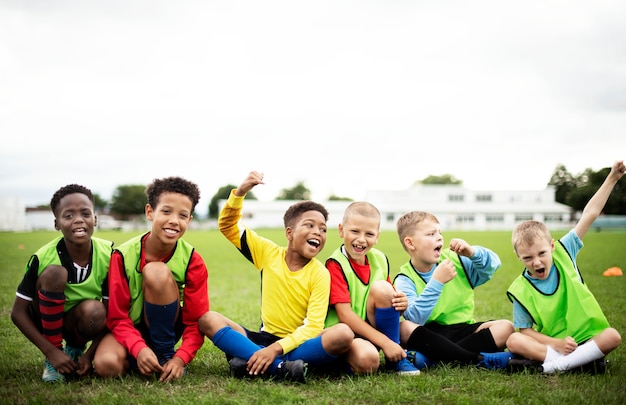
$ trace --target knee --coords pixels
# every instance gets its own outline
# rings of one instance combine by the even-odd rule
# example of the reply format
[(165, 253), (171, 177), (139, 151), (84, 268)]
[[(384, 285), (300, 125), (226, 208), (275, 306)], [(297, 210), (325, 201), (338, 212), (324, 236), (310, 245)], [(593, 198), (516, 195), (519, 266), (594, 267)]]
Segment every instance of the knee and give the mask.
[(385, 308), (390, 306), (393, 298), (394, 292), (393, 286), (385, 280), (379, 280), (371, 284), (369, 292), (370, 297), (372, 297), (377, 308), (378, 307)]
[(153, 291), (162, 291), (170, 285), (175, 282), (172, 273), (165, 263), (159, 262), (152, 262), (145, 265), (144, 269), (142, 271), (143, 279), (142, 281), (144, 289), (149, 289)]
[(201, 316), (198, 321), (198, 326), (201, 333), (207, 337), (212, 340), (216, 332), (227, 324), (221, 320), (223, 319), (217, 312), (213, 311), (208, 311)]
[(98, 353), (94, 358), (93, 363), (93, 367), (95, 372), (99, 377), (108, 378), (120, 376), (125, 373), (125, 369), (124, 364), (126, 360), (125, 359), (121, 359), (114, 353)]
[(506, 347), (509, 351), (513, 353), (517, 353), (521, 351), (520, 347), (523, 345), (524, 337), (521, 333), (517, 332), (515, 332), (510, 335), (506, 341)]
[(81, 312), (78, 325), (78, 331), (86, 338), (92, 339), (101, 333), (106, 328), (106, 310), (104, 305), (102, 302), (95, 300), (86, 300), (81, 303), (79, 308)]
[(613, 328), (607, 328), (603, 333), (605, 336), (603, 340), (606, 342), (605, 347), (601, 349), (605, 354), (617, 348), (621, 343), (621, 336), (617, 330)]
[(352, 369), (355, 374), (371, 374), (377, 371), (380, 366), (380, 356), (377, 351), (368, 351), (359, 354), (355, 357), (354, 362), (351, 366)]
[(354, 333), (348, 325), (341, 323), (333, 326), (326, 331), (322, 336), (322, 344), (327, 352), (334, 355), (340, 355), (347, 352), (349, 350), (354, 339)]
[(46, 291), (57, 292), (63, 292), (68, 278), (67, 270), (63, 266), (59, 265), (49, 265), (43, 270), (38, 279), (38, 287)]

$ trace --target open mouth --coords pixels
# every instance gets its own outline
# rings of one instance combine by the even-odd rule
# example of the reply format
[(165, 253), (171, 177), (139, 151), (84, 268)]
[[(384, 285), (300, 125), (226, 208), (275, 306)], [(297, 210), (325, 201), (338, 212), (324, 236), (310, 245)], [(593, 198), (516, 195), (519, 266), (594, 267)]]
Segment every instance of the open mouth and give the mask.
[(320, 244), (320, 241), (316, 239), (310, 239), (306, 241), (308, 242), (307, 243), (312, 246), (316, 248), (319, 248)]

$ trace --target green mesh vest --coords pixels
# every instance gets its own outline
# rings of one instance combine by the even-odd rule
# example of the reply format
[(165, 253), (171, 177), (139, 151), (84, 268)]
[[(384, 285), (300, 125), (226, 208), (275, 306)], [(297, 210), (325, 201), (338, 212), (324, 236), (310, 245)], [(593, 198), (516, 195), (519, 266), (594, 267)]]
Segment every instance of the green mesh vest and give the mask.
[[(352, 309), (360, 318), (365, 320), (367, 316), (367, 300), (371, 284), (380, 280), (387, 280), (389, 276), (389, 264), (386, 256), (379, 250), (372, 248), (366, 255), (370, 268), (370, 278), (368, 283), (364, 284), (359, 278), (353, 269), (347, 257), (345, 256), (340, 247), (333, 252), (329, 259), (336, 261), (341, 267), (349, 289)], [(332, 305), (328, 311), (325, 323), (325, 327), (330, 327), (340, 322), (335, 309)]]
[(607, 328), (609, 324), (594, 296), (582, 281), (579, 272), (564, 246), (560, 242), (555, 244), (553, 259), (558, 275), (558, 282), (556, 290), (553, 294), (545, 294), (540, 291), (522, 274), (515, 279), (507, 291), (507, 295), (510, 300), (514, 299), (522, 305), (531, 316), (537, 326), (536, 330), (544, 335), (560, 339), (570, 336), (578, 343), (585, 342)]
[[(453, 263), (457, 271), (457, 276), (448, 282), (444, 284), (441, 294), (426, 323), (432, 322), (436, 322), (440, 324), (447, 325), (462, 323), (474, 323), (474, 291), (458, 254), (452, 252), (448, 249), (443, 249), (439, 262), (449, 258)], [(416, 287), (417, 295), (421, 294), (426, 286), (426, 283), (419, 273), (415, 270), (409, 261), (402, 266), (396, 278), (401, 275), (406, 276), (412, 280)]]
[[(68, 311), (81, 302), (88, 299), (102, 300), (102, 285), (107, 276), (112, 249), (113, 242), (98, 238), (92, 237), (92, 246), (91, 269), (90, 275), (81, 283), (75, 284), (66, 283), (64, 291), (65, 299), (64, 312)], [(40, 248), (35, 254), (39, 259), (38, 276), (49, 265), (53, 264), (61, 266), (62, 264), (58, 254), (57, 247), (63, 237), (59, 236)]]
[[(129, 283), (130, 299), (130, 307), (129, 316), (135, 324), (139, 323), (143, 308), (144, 300), (142, 288), (142, 281), (143, 277), (141, 272), (140, 265), (142, 243), (142, 239), (146, 234), (132, 238), (117, 248), (123, 257), (125, 273)], [(194, 248), (188, 243), (181, 238), (177, 242), (174, 253), (166, 263), (173, 275), (179, 289), (181, 306), (183, 303), (183, 292), (187, 270)]]

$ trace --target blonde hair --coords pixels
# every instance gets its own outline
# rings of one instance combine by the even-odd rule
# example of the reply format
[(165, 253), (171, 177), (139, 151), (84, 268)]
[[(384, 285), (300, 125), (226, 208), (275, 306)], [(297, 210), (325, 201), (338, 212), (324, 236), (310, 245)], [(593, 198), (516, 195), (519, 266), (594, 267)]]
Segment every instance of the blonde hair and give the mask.
[(550, 242), (552, 241), (552, 237), (546, 225), (540, 221), (528, 220), (517, 225), (512, 234), (512, 244), (516, 253), (518, 248), (521, 245), (530, 245), (538, 239), (543, 239)]
[(362, 201), (353, 202), (347, 206), (344, 212), (343, 221), (345, 223), (349, 217), (356, 215), (367, 217), (376, 217), (380, 222), (380, 213), (378, 209), (371, 203)]
[(403, 247), (406, 251), (406, 248), (404, 242), (404, 238), (412, 232), (416, 226), (425, 221), (428, 220), (438, 224), (439, 222), (435, 215), (427, 212), (421, 211), (411, 211), (406, 213), (399, 218), (397, 222), (397, 230), (398, 236)]

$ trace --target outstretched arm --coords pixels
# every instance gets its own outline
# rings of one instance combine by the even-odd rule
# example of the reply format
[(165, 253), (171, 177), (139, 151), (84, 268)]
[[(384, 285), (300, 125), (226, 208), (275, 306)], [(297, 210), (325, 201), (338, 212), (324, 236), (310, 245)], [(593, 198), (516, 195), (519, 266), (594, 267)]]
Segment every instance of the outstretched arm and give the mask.
[(626, 167), (623, 160), (614, 163), (609, 174), (603, 183), (586, 205), (579, 220), (574, 229), (579, 238), (582, 239), (585, 235), (593, 223), (601, 213), (615, 185), (619, 181), (626, 171)]

